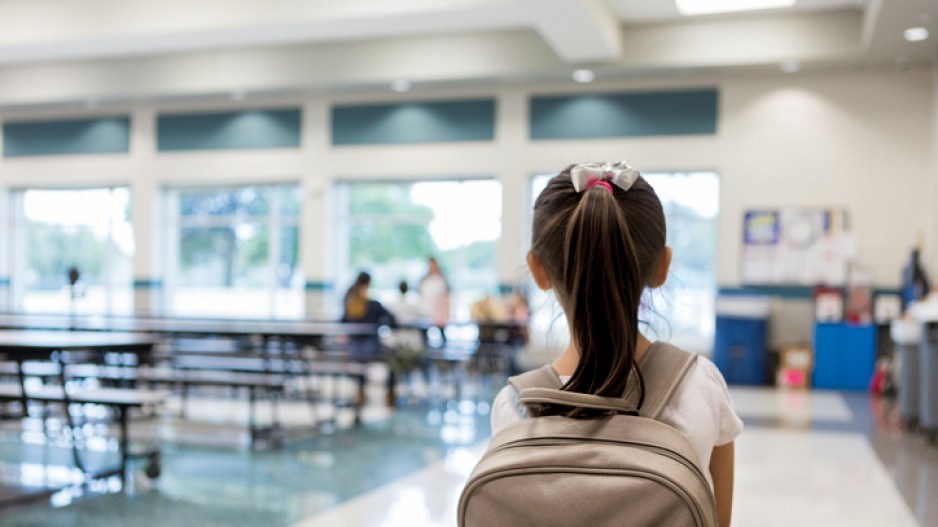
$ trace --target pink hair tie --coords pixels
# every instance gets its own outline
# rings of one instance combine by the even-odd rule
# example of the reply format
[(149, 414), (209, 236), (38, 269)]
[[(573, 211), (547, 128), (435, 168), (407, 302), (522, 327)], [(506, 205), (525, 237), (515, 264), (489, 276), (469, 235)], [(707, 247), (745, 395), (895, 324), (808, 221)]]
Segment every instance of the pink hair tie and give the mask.
[(608, 181), (599, 179), (594, 180), (590, 181), (586, 184), (584, 190), (591, 188), (595, 186), (603, 186), (607, 190), (608, 190), (610, 194), (615, 194), (611, 185)]

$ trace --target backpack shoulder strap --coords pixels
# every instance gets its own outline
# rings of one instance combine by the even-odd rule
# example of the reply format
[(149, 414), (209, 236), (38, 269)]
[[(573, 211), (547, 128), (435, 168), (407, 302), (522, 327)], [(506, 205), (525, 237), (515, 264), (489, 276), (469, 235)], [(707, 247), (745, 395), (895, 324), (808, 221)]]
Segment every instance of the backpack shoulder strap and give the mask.
[[(686, 374), (697, 359), (697, 355), (664, 343), (656, 343), (645, 355), (639, 363), (639, 368), (645, 382), (645, 400), (638, 415), (656, 420), (671, 398)], [(559, 390), (564, 386), (552, 365), (548, 364), (540, 368), (509, 378), (508, 382), (520, 395), (524, 390), (535, 389)], [(631, 408), (638, 402), (638, 382), (630, 382), (624, 398), (628, 401), (633, 401)], [(572, 404), (576, 401), (557, 401), (550, 402)], [(554, 395), (569, 396), (566, 392), (560, 393), (554, 392)], [(533, 390), (530, 394), (534, 396), (536, 391), (540, 394), (543, 390)], [(546, 402), (532, 400), (528, 402)]]
[(526, 372), (508, 379), (509, 384), (520, 394), (525, 389), (536, 388), (561, 389), (563, 384), (555, 370), (552, 367), (550, 363), (540, 368)]
[[(697, 354), (687, 352), (666, 343), (657, 343), (647, 352), (640, 362), (639, 367), (645, 383), (645, 399), (638, 415), (656, 420), (670, 400), (686, 374), (697, 359)], [(637, 382), (631, 383), (625, 398), (632, 400), (633, 396), (637, 399)]]

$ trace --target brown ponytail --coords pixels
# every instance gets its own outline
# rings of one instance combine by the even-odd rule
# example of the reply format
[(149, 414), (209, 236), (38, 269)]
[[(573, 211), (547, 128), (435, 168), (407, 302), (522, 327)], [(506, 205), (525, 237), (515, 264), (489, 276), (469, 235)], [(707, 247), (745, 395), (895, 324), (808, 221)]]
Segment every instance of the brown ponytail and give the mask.
[[(651, 280), (657, 260), (665, 246), (665, 222), (661, 203), (651, 186), (640, 176), (628, 191), (615, 186), (598, 185), (581, 192), (574, 191), (569, 167), (550, 181), (535, 203), (532, 252), (540, 260), (565, 311), (580, 358), (576, 370), (563, 388), (569, 391), (620, 398), (624, 393), (635, 362), (640, 301), (645, 287)], [(583, 415), (583, 411), (566, 409), (567, 415)]]
[(368, 298), (365, 294), (365, 289), (370, 285), (371, 279), (370, 275), (366, 272), (361, 272), (354, 283), (348, 290), (345, 296), (344, 302), (345, 312), (342, 319), (354, 320), (363, 318), (366, 314), (368, 306)]

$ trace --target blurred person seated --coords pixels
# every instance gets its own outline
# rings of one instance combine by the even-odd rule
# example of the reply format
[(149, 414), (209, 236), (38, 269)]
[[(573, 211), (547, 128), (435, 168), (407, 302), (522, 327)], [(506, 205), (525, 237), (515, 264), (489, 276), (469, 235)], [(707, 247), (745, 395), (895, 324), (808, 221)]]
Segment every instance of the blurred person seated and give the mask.
[[(349, 340), (349, 351), (353, 358), (373, 358), (383, 355), (383, 349), (378, 330), (378, 326), (394, 326), (396, 322), (393, 315), (377, 301), (369, 298), (368, 291), (371, 281), (370, 275), (363, 271), (358, 276), (345, 295), (344, 310), (341, 322), (376, 324), (374, 335), (353, 335)], [(393, 388), (395, 381), (394, 370), (389, 372), (387, 384), (388, 389), (387, 396), (388, 405), (394, 405), (394, 395)], [(366, 398), (365, 385), (367, 380), (365, 375), (359, 380), (358, 393), (359, 403), (364, 403)]]
[(409, 294), (409, 288), (406, 281), (401, 281), (399, 284), (400, 297), (393, 302), (388, 306), (388, 310), (392, 313), (398, 324), (405, 325), (414, 325), (421, 321), (422, 315), (420, 307), (414, 299)]
[(506, 352), (505, 347), (509, 339), (508, 324), (510, 324), (510, 315), (507, 305), (499, 298), (487, 295), (471, 305), (470, 312), (470, 317), (476, 323), (478, 330), (478, 348), (470, 363), (471, 367), (484, 374), (498, 373), (506, 369), (505, 360), (509, 370), (512, 360), (510, 350)]
[[(353, 284), (346, 293), (344, 303), (344, 310), (341, 320), (342, 322), (361, 323), (392, 326), (396, 324), (395, 317), (379, 302), (369, 298), (368, 293), (371, 281), (370, 275), (366, 272), (361, 272)], [(354, 336), (350, 340), (350, 350), (353, 355), (360, 356), (375, 356), (381, 354), (381, 348), (376, 326), (375, 335)]]
[(399, 326), (393, 329), (383, 340), (384, 346), (392, 351), (386, 360), (393, 373), (406, 380), (411, 373), (418, 371), (422, 372), (428, 381), (428, 362), (426, 354), (427, 335), (425, 329), (419, 325), (423, 317), (419, 306), (408, 294), (408, 283), (402, 280), (399, 284), (400, 297), (388, 306), (389, 311), (393, 314)]
[(517, 290), (505, 301), (500, 298), (487, 296), (473, 304), (470, 311), (470, 316), (477, 324), (479, 331), (480, 350), (485, 353), (498, 355), (500, 347), (508, 347), (507, 356), (509, 374), (514, 375), (521, 372), (516, 355), (529, 341), (529, 324), (531, 315), (528, 301), (522, 292)]
[(509, 319), (512, 324), (511, 331), (510, 343), (515, 346), (523, 346), (527, 344), (529, 340), (529, 327), (531, 315), (530, 307), (527, 299), (523, 292), (516, 290), (511, 295), (507, 303), (507, 307)]
[(470, 316), (473, 321), (484, 323), (507, 323), (510, 318), (510, 314), (506, 305), (498, 298), (494, 298), (487, 294), (486, 296), (472, 304), (470, 311)]

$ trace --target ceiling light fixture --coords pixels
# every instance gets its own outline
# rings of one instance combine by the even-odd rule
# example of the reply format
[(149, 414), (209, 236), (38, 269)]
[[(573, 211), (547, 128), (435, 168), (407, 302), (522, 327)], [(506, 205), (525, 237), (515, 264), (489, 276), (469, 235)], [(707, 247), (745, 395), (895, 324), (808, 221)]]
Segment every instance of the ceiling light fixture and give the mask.
[(793, 7), (797, 0), (675, 0), (679, 11), (683, 15), (688, 16), (730, 12)]
[(246, 92), (243, 90), (236, 90), (230, 93), (230, 99), (234, 101), (241, 101), (245, 99), (246, 97)]
[(412, 83), (410, 81), (403, 79), (398, 79), (393, 81), (392, 80), (390, 87), (392, 91), (396, 92), (401, 93), (409, 91), (412, 87)]
[(802, 65), (800, 61), (794, 60), (786, 60), (781, 62), (779, 66), (782, 71), (786, 73), (796, 73), (802, 69)]
[(905, 30), (903, 35), (906, 41), (913, 42), (917, 42), (926, 40), (929, 36), (929, 32), (927, 28), (923, 27), (912, 27)]
[(579, 69), (572, 72), (572, 77), (575, 82), (582, 83), (589, 83), (593, 82), (595, 78), (595, 74), (592, 70), (584, 69)]

